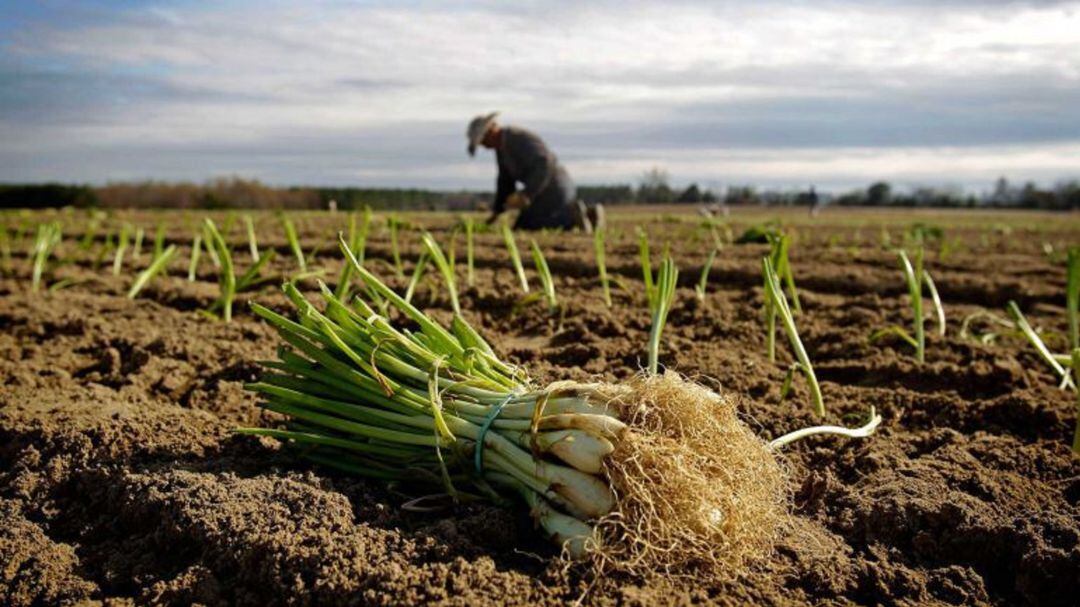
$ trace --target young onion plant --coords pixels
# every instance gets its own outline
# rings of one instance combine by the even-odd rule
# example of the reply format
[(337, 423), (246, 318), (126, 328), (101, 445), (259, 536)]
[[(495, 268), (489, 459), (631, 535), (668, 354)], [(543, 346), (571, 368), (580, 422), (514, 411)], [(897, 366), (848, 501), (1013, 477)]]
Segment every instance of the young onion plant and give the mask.
[(545, 257), (535, 239), (531, 239), (531, 253), (534, 263), (535, 268), (539, 276), (542, 287), (542, 291), (547, 302), (549, 311), (554, 312), (558, 310), (558, 303), (553, 278), (549, 267)]
[(125, 222), (121, 227), (119, 233), (112, 266), (112, 276), (119, 276), (122, 269), (124, 256), (129, 243), (130, 233), (130, 225)]
[(815, 412), (819, 417), (824, 416), (825, 410), (821, 390), (811, 363), (797, 330), (792, 313), (785, 296), (778, 276), (769, 257), (764, 257), (762, 263), (765, 288), (765, 297), (768, 302), (768, 306), (774, 311), (781, 321), (796, 359), (798, 367), (803, 373), (810, 388), (813, 407)]
[(652, 322), (648, 346), (648, 374), (655, 375), (659, 372), (659, 351), (662, 332), (675, 297), (679, 270), (670, 256), (665, 256), (657, 272), (655, 284), (655, 294), (651, 303)]
[(711, 249), (701, 272), (698, 283), (695, 287), (695, 292), (698, 300), (704, 303), (706, 296), (706, 292), (709, 276), (717, 254), (718, 249), (714, 247)]
[(521, 286), (523, 292), (527, 294), (530, 291), (527, 277), (522, 263), (520, 253), (510, 227), (505, 221), (502, 225), (502, 235)]
[(801, 313), (802, 309), (794, 279), (789, 257), (791, 239), (790, 235), (778, 232), (766, 232), (766, 238), (770, 245), (770, 259), (776, 274), (783, 282), (793, 305), (795, 313)]
[[(358, 229), (357, 222), (357, 217), (355, 213), (350, 214), (349, 227), (349, 246), (355, 253), (359, 262), (363, 264), (365, 260), (366, 247), (372, 219), (371, 207), (365, 206), (362, 215), (362, 222)], [(340, 299), (348, 299), (352, 281), (352, 268), (351, 264), (345, 264), (339, 276), (335, 293)]]
[(1030, 324), (1015, 301), (1010, 300), (1006, 308), (1016, 327), (1027, 339), (1035, 349), (1038, 354), (1060, 379), (1060, 388), (1064, 389), (1074, 385), (1066, 366), (1071, 366), (1071, 356), (1054, 355), (1039, 335)]
[(189, 282), (193, 282), (196, 280), (199, 261), (201, 256), (202, 244), (202, 236), (200, 233), (196, 233), (193, 238), (191, 249), (187, 278)]
[(134, 299), (143, 288), (157, 275), (167, 270), (168, 266), (177, 254), (177, 250), (176, 245), (170, 245), (161, 251), (151, 262), (147, 268), (138, 275), (127, 293), (128, 299)]
[(56, 222), (50, 222), (39, 225), (32, 249), (32, 258), (33, 262), (31, 290), (36, 293), (41, 287), (46, 266), (55, 249), (62, 239), (62, 234), (60, 224)]
[(413, 269), (413, 272), (407, 285), (404, 297), (406, 302), (411, 302), (413, 296), (418, 285), (423, 277), (430, 259), (430, 254), (426, 251), (422, 251)]
[[(307, 269), (307, 262), (299, 241), (295, 226), (291, 219), (283, 213), (280, 217), (290, 249), (297, 261), (300, 273), (306, 273)], [(218, 253), (220, 257), (220, 249)]]
[(145, 236), (144, 228), (136, 226), (134, 234), (134, 239), (131, 253), (132, 259), (136, 261), (140, 259), (142, 254), (142, 246)]
[(256, 234), (253, 219), (250, 214), (245, 214), (243, 218), (248, 239), (249, 245), (249, 249), (253, 263), (257, 263), (260, 258)]
[(210, 315), (220, 312), (223, 321), (230, 322), (232, 318), (232, 307), (237, 293), (256, 287), (275, 278), (271, 276), (261, 277), (261, 270), (273, 259), (275, 251), (271, 250), (264, 255), (260, 255), (259, 261), (253, 264), (244, 274), (236, 276), (231, 250), (214, 223), (210, 218), (205, 218), (204, 223), (204, 231), (208, 236), (207, 249), (215, 251), (220, 261), (219, 282), (220, 295), (207, 311)]
[(164, 250), (165, 235), (166, 231), (164, 222), (159, 222), (156, 227), (152, 252), (152, 260), (159, 259)]
[(433, 235), (428, 232), (424, 232), (422, 236), (422, 242), (425, 248), (425, 254), (430, 257), (443, 277), (446, 284), (447, 291), (450, 297), (452, 308), (455, 314), (460, 314), (461, 310), (459, 301), (457, 285), (457, 280), (454, 267), (452, 261), (447, 259)]
[(944, 337), (946, 330), (946, 323), (944, 311), (936, 286), (928, 271), (924, 267), (924, 248), (920, 245), (915, 249), (914, 264), (903, 249), (897, 252), (911, 302), (913, 319), (913, 334), (909, 333), (897, 324), (878, 330), (871, 334), (870, 341), (874, 342), (887, 335), (895, 335), (911, 345), (916, 350), (916, 360), (920, 363), (925, 362), (925, 322), (923, 292), (925, 287), (930, 293), (938, 325), (938, 334)]

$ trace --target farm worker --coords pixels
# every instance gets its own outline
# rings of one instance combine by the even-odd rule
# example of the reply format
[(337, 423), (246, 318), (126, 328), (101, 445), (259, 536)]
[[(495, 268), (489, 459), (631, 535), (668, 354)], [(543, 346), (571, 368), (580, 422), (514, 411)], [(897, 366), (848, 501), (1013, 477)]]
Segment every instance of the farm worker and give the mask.
[[(497, 186), (492, 213), (486, 222), (491, 223), (508, 208), (521, 208), (514, 225), (514, 229), (535, 230), (547, 228), (582, 229), (591, 232), (593, 221), (588, 214), (602, 213), (602, 209), (586, 210), (585, 205), (576, 199), (576, 187), (565, 169), (539, 136), (525, 129), (513, 126), (500, 126), (496, 121), (497, 112), (475, 117), (467, 127), (468, 153), (474, 157), (477, 145), (494, 150), (498, 168)], [(523, 189), (516, 189), (519, 182)]]

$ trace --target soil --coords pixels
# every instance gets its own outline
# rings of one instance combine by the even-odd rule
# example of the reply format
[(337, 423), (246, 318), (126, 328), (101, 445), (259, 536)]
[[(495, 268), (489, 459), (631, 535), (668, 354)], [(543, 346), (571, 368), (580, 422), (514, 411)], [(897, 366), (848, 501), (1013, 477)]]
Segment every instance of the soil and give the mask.
[[(1006, 333), (987, 343), (960, 334), (962, 318), (984, 308), (1002, 316), (1004, 303), (1014, 298), (1056, 351), (1065, 351), (1063, 249), (1080, 243), (1080, 220), (1069, 216), (993, 213), (907, 215), (830, 210), (816, 219), (782, 215), (795, 239), (791, 255), (804, 311), (796, 321), (824, 389), (828, 423), (856, 424), (873, 406), (886, 418), (876, 437), (862, 441), (819, 436), (791, 446), (783, 455), (791, 480), (792, 521), (770, 553), (727, 581), (710, 583), (671, 577), (595, 580), (560, 565), (523, 513), (473, 503), (430, 515), (400, 509), (409, 496), (396, 489), (294, 461), (269, 440), (233, 435), (231, 428), (265, 422), (242, 383), (258, 377), (258, 360), (272, 356), (279, 339), (243, 305), (250, 298), (283, 311), (289, 306), (273, 285), (242, 296), (228, 325), (200, 313), (216, 299), (215, 271), (204, 253), (196, 282), (185, 279), (195, 215), (176, 212), (127, 214), (148, 233), (139, 261), (128, 260), (119, 278), (110, 274), (111, 257), (95, 262), (104, 233), (80, 249), (77, 238), (91, 224), (81, 212), (7, 214), (12, 255), (0, 284), (0, 604), (455, 604), (688, 604), (1075, 605), (1080, 592), (1080, 458), (1069, 449), (1077, 416), (1076, 394), (1056, 389), (1057, 379), (1024, 341)], [(552, 316), (542, 303), (525, 304), (498, 234), (478, 235), (475, 284), (463, 289), (461, 306), (502, 355), (526, 366), (537, 380), (629, 377), (643, 365), (650, 320), (643, 299), (634, 225), (647, 226), (656, 254), (666, 241), (682, 271), (678, 299), (664, 335), (661, 362), (737, 398), (742, 417), (765, 438), (817, 423), (800, 377), (786, 401), (779, 395), (790, 358), (781, 334), (775, 365), (765, 355), (760, 267), (764, 244), (727, 245), (717, 257), (703, 302), (693, 292), (713, 236), (693, 212), (612, 212), (607, 267), (616, 280), (611, 309), (602, 300), (588, 235), (537, 234), (555, 276), (561, 312)], [(873, 330), (912, 321), (893, 247), (915, 219), (944, 228), (944, 237), (929, 241), (927, 259), (949, 318), (944, 338), (929, 320), (926, 364), (918, 365), (909, 347), (898, 339), (868, 342)], [(31, 294), (28, 227), (49, 218), (65, 222), (64, 263), (46, 273), (45, 281), (65, 288)], [(309, 264), (333, 284), (341, 267), (332, 236), (346, 224), (343, 215), (296, 214)], [(156, 278), (134, 301), (124, 296), (136, 270), (148, 264), (151, 235), (159, 221), (167, 225), (166, 240), (182, 249), (168, 276)], [(277, 250), (272, 270), (286, 275), (297, 269), (277, 219), (259, 215), (260, 245)], [(397, 286), (387, 232), (378, 224), (368, 249), (371, 266)], [(434, 272), (427, 274), (415, 301), (443, 319), (450, 305)], [(433, 214), (408, 217), (446, 241), (453, 218)], [(727, 223), (734, 234), (771, 215), (738, 211)], [(406, 275), (419, 249), (415, 232), (401, 234)], [(241, 269), (250, 262), (239, 221), (230, 230)], [(977, 335), (991, 326), (974, 322)]]

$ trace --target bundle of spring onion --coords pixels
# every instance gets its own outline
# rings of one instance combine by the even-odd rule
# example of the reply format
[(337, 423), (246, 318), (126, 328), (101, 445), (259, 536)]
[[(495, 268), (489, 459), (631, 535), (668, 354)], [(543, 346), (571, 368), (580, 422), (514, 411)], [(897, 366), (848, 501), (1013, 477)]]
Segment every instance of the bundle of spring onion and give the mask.
[[(316, 463), (375, 479), (434, 485), (439, 494), (462, 500), (524, 501), (537, 525), (562, 547), (565, 558), (589, 560), (604, 571), (639, 573), (654, 571), (700, 575), (735, 565), (768, 547), (784, 511), (784, 477), (769, 447), (737, 419), (732, 401), (674, 374), (644, 375), (618, 385), (559, 382), (543, 387), (534, 385), (522, 371), (500, 360), (486, 341), (458, 314), (447, 329), (401, 298), (358, 262), (342, 238), (341, 249), (365, 288), (352, 302), (342, 301), (321, 284), (322, 306), (315, 306), (288, 282), (283, 289), (298, 312), (294, 320), (253, 303), (253, 310), (276, 328), (286, 343), (259, 382), (247, 386), (262, 397), (262, 407), (285, 416), (284, 428), (244, 428), (238, 432), (276, 438)], [(386, 308), (393, 319), (375, 312)]]

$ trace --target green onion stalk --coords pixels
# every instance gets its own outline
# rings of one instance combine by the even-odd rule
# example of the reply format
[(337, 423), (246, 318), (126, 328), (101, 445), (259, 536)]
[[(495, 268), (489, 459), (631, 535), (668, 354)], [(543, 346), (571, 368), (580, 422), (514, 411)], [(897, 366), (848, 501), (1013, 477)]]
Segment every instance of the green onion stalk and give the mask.
[(40, 290), (46, 265), (55, 248), (62, 240), (61, 228), (59, 222), (50, 222), (38, 226), (37, 234), (32, 249), (33, 264), (32, 271), (32, 291), (36, 292)]
[(783, 282), (792, 301), (794, 312), (801, 313), (802, 309), (797, 289), (794, 282), (793, 272), (790, 265), (789, 254), (791, 238), (788, 234), (770, 234), (766, 236), (771, 246), (770, 260), (777, 275)]
[(160, 257), (164, 250), (165, 246), (164, 244), (165, 240), (165, 222), (159, 222), (157, 226), (156, 225), (152, 254), (152, 259), (156, 260)]
[(118, 237), (113, 261), (112, 270), (112, 276), (119, 276), (122, 269), (124, 256), (129, 243), (130, 233), (130, 225), (126, 222), (122, 224)]
[(253, 220), (250, 214), (245, 214), (243, 217), (248, 238), (250, 254), (253, 262), (259, 262), (260, 257), (256, 233)]
[(176, 245), (169, 245), (151, 261), (150, 265), (139, 274), (126, 295), (130, 299), (134, 299), (149, 282), (157, 275), (163, 272), (167, 271), (168, 266), (176, 255), (177, 251)]
[(300, 273), (305, 273), (307, 270), (307, 263), (302, 249), (299, 240), (295, 226), (291, 219), (283, 213), (280, 217), (286, 236), (288, 243), (293, 254), (297, 261)]
[(718, 251), (715, 247), (711, 249), (701, 272), (698, 283), (695, 287), (695, 292), (698, 300), (704, 302), (706, 296), (707, 282)]
[(236, 294), (262, 285), (276, 277), (272, 275), (264, 276), (260, 273), (275, 257), (276, 252), (272, 249), (263, 255), (242, 274), (236, 275), (231, 250), (214, 223), (209, 217), (204, 222), (204, 232), (207, 236), (206, 250), (216, 252), (220, 262), (219, 269), (219, 282), (220, 296), (206, 312), (212, 314), (221, 313), (222, 318), (227, 322), (231, 321), (233, 304)]
[(141, 258), (142, 250), (142, 245), (145, 235), (144, 229), (140, 227), (136, 227), (134, 236), (134, 240), (132, 250), (132, 259), (136, 261)]
[(422, 236), (422, 242), (425, 248), (424, 252), (421, 257), (422, 261), (426, 256), (432, 260), (443, 277), (451, 300), (451, 305), (455, 314), (460, 314), (461, 310), (459, 301), (456, 276), (452, 256), (448, 259), (430, 232), (424, 232)]
[(191, 248), (187, 278), (189, 282), (193, 282), (196, 280), (199, 261), (201, 255), (202, 243), (202, 238), (201, 234), (197, 233), (194, 236)]
[[(349, 227), (349, 246), (356, 254), (358, 260), (362, 265), (365, 260), (366, 245), (372, 220), (372, 212), (370, 207), (364, 206), (363, 221), (358, 229), (355, 213), (350, 214)], [(346, 299), (351, 289), (352, 269), (351, 264), (345, 264), (339, 277), (335, 293), (339, 298)]]
[(916, 358), (919, 363), (925, 362), (925, 320), (923, 314), (922, 281), (924, 277), (923, 266), (923, 249), (921, 246), (916, 250), (914, 267), (904, 250), (898, 252), (902, 269), (912, 303), (914, 330), (914, 340), (916, 351)]
[(1042, 359), (1046, 362), (1060, 379), (1060, 388), (1064, 389), (1074, 384), (1066, 367), (1071, 365), (1071, 358), (1067, 356), (1060, 356), (1053, 354), (1039, 335), (1030, 324), (1015, 301), (1010, 300), (1007, 304), (1006, 308), (1016, 327), (1028, 340)]
[(655, 305), (652, 311), (652, 326), (650, 332), (648, 351), (648, 373), (655, 376), (658, 371), (660, 338), (675, 297), (678, 277), (678, 270), (669, 255), (662, 262), (657, 274), (655, 286)]
[(791, 310), (781, 287), (780, 280), (775, 271), (769, 257), (764, 257), (762, 262), (765, 281), (765, 293), (766, 299), (771, 301), (770, 305), (782, 322), (799, 367), (805, 376), (810, 388), (813, 407), (815, 412), (819, 417), (824, 416), (825, 408), (820, 387), (808, 355), (798, 333)]
[(534, 263), (535, 268), (541, 281), (543, 293), (548, 305), (549, 311), (553, 312), (558, 310), (558, 302), (555, 289), (554, 282), (549, 266), (543, 253), (536, 241), (532, 238), (531, 243), (531, 253)]
[(505, 221), (502, 225), (502, 234), (523, 292), (529, 294), (529, 287), (528, 280), (523, 267), (519, 250), (510, 227)]

